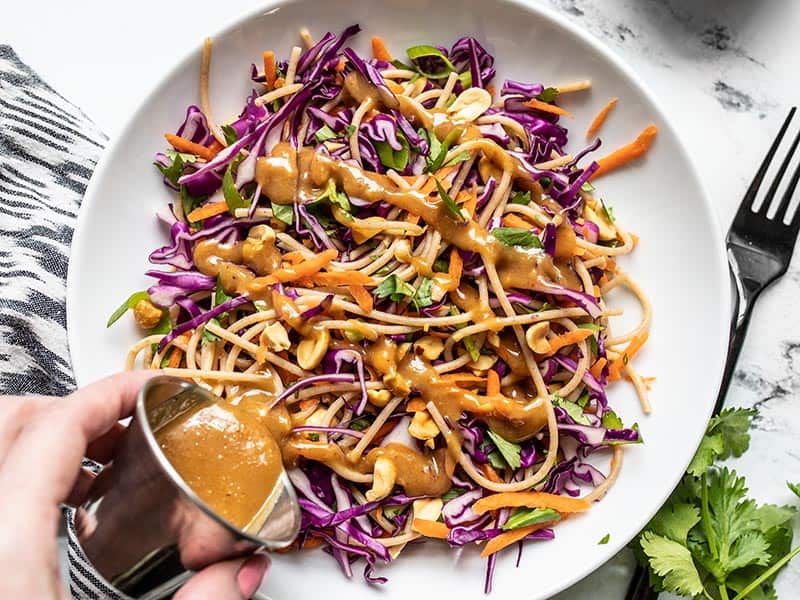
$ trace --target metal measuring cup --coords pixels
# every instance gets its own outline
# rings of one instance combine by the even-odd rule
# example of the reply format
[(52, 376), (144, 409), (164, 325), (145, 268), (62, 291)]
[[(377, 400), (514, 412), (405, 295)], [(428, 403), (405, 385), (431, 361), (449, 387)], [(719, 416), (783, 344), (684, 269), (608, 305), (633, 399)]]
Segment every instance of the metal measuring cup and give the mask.
[(212, 563), (248, 554), (259, 548), (276, 549), (288, 546), (297, 536), (300, 525), (300, 513), (295, 493), (287, 475), (283, 470), (257, 518), (243, 528), (239, 528), (221, 517), (195, 494), (166, 458), (155, 439), (154, 432), (174, 418), (202, 402), (221, 400), (203, 388), (178, 378), (159, 376), (148, 380), (139, 392), (133, 419), (116, 447), (112, 462), (103, 467), (93, 483), (87, 499), (75, 513), (75, 525), (83, 552), (106, 582), (125, 596), (149, 600), (166, 597), (177, 589), (196, 571)]

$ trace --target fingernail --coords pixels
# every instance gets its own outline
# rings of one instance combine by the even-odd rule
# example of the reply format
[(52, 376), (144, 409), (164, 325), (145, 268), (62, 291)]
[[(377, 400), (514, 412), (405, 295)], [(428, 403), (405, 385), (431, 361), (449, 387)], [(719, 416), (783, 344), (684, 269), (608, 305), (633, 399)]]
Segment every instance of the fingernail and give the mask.
[(255, 554), (244, 562), (238, 573), (237, 578), (238, 585), (241, 593), (244, 598), (250, 598), (257, 590), (270, 564), (270, 559), (264, 554)]

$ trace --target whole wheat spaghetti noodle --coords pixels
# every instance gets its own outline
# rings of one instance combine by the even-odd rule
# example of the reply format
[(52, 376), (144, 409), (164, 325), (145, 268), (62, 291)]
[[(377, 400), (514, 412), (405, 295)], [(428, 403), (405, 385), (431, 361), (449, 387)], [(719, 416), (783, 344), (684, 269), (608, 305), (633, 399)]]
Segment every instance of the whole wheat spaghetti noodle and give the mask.
[[(649, 381), (632, 366), (647, 339), (653, 312), (644, 292), (616, 261), (635, 250), (637, 238), (622, 228), (588, 182), (598, 167), (589, 149), (567, 148), (567, 132), (559, 122), (558, 94), (588, 88), (589, 80), (556, 89), (508, 79), (494, 92), (494, 60), (474, 38), (461, 38), (448, 50), (433, 44), (408, 48), (408, 59), (393, 64), (361, 57), (347, 45), (357, 25), (338, 35), (313, 36), (305, 29), (286, 61), (265, 61), (265, 74), (252, 67), (254, 90), (240, 116), (220, 129), (211, 121), (208, 99), (211, 42), (203, 48), (201, 108), (192, 106), (175, 134), (203, 151), (206, 161), (171, 151), (156, 157), (166, 182), (176, 193), (168, 243), (150, 254), (155, 285), (130, 297), (109, 321), (110, 325), (130, 307), (145, 336), (128, 351), (126, 368), (141, 366), (199, 382), (230, 402), (254, 409), (275, 437), (303, 505), (305, 525), (298, 545), (326, 543), (349, 576), (354, 558), (364, 558), (366, 579), (376, 584), (376, 564), (398, 559), (407, 543), (421, 537), (441, 538), (454, 547), (487, 542), (492, 552), (503, 547), (504, 533), (537, 521), (558, 522), (566, 496), (600, 501), (622, 470), (622, 454), (641, 440), (636, 426), (625, 426), (609, 405), (608, 383), (630, 379), (647, 413)], [(632, 292), (642, 305), (641, 322), (626, 332), (611, 332), (609, 318), (622, 312), (607, 303), (607, 294), (620, 285)], [(503, 509), (503, 500), (527, 491), (540, 492), (541, 507)], [(478, 515), (469, 508), (479, 499), (500, 504), (501, 510)], [(548, 526), (528, 538), (551, 539), (557, 528)], [(226, 203), (227, 212), (196, 210), (212, 202)], [(612, 455), (607, 473), (596, 465), (603, 455)]]

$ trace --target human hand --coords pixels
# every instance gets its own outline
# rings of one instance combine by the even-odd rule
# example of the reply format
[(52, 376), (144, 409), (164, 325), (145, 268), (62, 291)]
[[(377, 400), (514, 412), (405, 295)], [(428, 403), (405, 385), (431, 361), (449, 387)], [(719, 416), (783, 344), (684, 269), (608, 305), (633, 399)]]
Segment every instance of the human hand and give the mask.
[[(0, 597), (51, 600), (68, 598), (61, 582), (58, 561), (57, 533), (62, 503), (80, 504), (91, 484), (92, 476), (79, 467), (84, 456), (104, 464), (112, 457), (115, 443), (125, 428), (117, 422), (133, 413), (139, 388), (154, 373), (139, 371), (112, 376), (79, 390), (64, 398), (37, 396), (0, 396), (0, 553)], [(205, 598), (240, 600), (253, 595), (269, 565), (269, 559), (263, 553), (249, 557), (220, 562), (197, 572), (175, 596), (176, 600), (193, 600)]]

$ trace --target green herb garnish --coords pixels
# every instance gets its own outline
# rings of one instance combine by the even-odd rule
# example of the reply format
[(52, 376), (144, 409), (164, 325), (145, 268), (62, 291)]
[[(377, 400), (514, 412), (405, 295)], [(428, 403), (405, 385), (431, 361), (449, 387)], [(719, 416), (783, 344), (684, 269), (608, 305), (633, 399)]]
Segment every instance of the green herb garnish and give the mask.
[(221, 126), (222, 131), (227, 145), (230, 146), (234, 144), (239, 138), (237, 131), (230, 125), (226, 124)]
[(294, 213), (293, 206), (289, 204), (284, 205), (271, 202), (271, 207), (273, 215), (276, 219), (288, 225), (292, 225), (294, 221)]
[(515, 193), (510, 199), (511, 204), (529, 205), (531, 200), (531, 195), (530, 191), (520, 192)]
[(428, 45), (419, 45), (408, 48), (406, 52), (408, 57), (412, 62), (421, 59), (432, 57), (441, 60), (444, 66), (443, 70), (436, 72), (427, 72), (423, 70), (415, 63), (416, 67), (415, 70), (424, 76), (433, 79), (442, 79), (448, 77), (449, 73), (453, 72), (455, 68), (451, 61), (436, 47)]
[(149, 294), (145, 291), (140, 291), (134, 293), (117, 308), (108, 319), (107, 323), (107, 327), (109, 327), (115, 323), (128, 310), (132, 310), (141, 300), (149, 300)]
[(413, 298), (416, 293), (415, 288), (411, 285), (397, 277), (397, 275), (393, 274), (381, 282), (373, 291), (373, 295), (380, 299), (389, 298), (394, 302), (400, 302), (408, 298)]
[(182, 153), (176, 153), (170, 166), (166, 167), (157, 162), (153, 163), (167, 180), (174, 186), (178, 187), (178, 179), (182, 176), (185, 162)]
[(409, 156), (409, 144), (403, 135), (398, 132), (397, 137), (401, 144), (401, 150), (396, 150), (391, 147), (388, 142), (381, 141), (375, 142), (375, 148), (382, 164), (388, 168), (398, 171), (402, 171), (407, 167)]
[(510, 530), (546, 522), (557, 521), (561, 518), (560, 513), (554, 509), (546, 508), (536, 508), (532, 509), (522, 508), (517, 508), (508, 520), (502, 527), (503, 530)]
[(240, 155), (228, 165), (223, 178), (222, 187), (223, 191), (223, 195), (228, 207), (230, 214), (235, 216), (235, 210), (243, 208), (249, 208), (252, 200), (244, 198), (240, 193), (235, 183), (234, 172), (244, 157)]
[(328, 140), (336, 138), (337, 134), (327, 125), (323, 125), (322, 127), (315, 132), (314, 136), (318, 143), (322, 143)]
[(509, 247), (514, 246), (525, 248), (543, 248), (541, 241), (536, 235), (527, 229), (511, 227), (498, 227), (490, 231), (491, 235), (502, 244)]
[(440, 197), (444, 205), (454, 218), (456, 218), (459, 222), (464, 223), (468, 220), (460, 208), (444, 189), (438, 179), (434, 179)]
[(776, 598), (773, 583), (775, 574), (800, 551), (800, 547), (792, 548), (792, 520), (796, 512), (795, 506), (759, 505), (748, 496), (745, 480), (728, 468), (715, 462), (725, 457), (739, 456), (747, 450), (750, 441), (749, 428), (756, 412), (748, 409), (727, 409), (709, 423), (704, 439), (693, 460), (689, 471), (666, 503), (646, 527), (634, 544), (637, 559), (651, 570), (650, 582), (657, 591), (666, 591), (689, 597), (728, 600)]
[(520, 455), (521, 447), (517, 444), (508, 441), (491, 430), (488, 430), (487, 433), (489, 437), (503, 457), (508, 465), (513, 469), (519, 468), (521, 464)]
[(433, 283), (432, 279), (424, 277), (421, 282), (414, 295), (412, 301), (417, 311), (421, 308), (429, 306), (433, 303), (432, 295)]
[(559, 89), (552, 87), (547, 87), (540, 93), (535, 98), (541, 101), (550, 103), (555, 101), (559, 94)]

